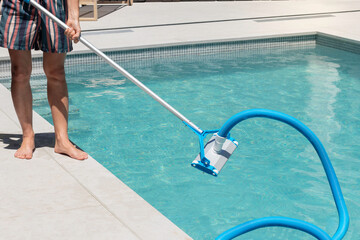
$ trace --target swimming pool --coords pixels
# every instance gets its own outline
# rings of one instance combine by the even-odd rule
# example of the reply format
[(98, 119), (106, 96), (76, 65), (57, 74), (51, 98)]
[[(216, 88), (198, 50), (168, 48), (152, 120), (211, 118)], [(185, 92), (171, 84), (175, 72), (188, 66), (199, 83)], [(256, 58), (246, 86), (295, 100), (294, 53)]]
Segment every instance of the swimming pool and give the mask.
[[(71, 104), (70, 127), (70, 138), (78, 144), (168, 218), (195, 239), (212, 239), (229, 228), (248, 220), (265, 216), (286, 216), (302, 219), (315, 224), (331, 234), (336, 230), (338, 218), (327, 181), (320, 162), (311, 145), (298, 133), (287, 125), (264, 119), (247, 120), (231, 131), (240, 144), (217, 179), (190, 167), (192, 161), (198, 153), (197, 137), (177, 119), (130, 82), (106, 64), (95, 66), (98, 71), (78, 65), (69, 68), (68, 78)], [(360, 55), (316, 45), (299, 50), (278, 48), (263, 50), (244, 50), (213, 54), (198, 54), (150, 58), (121, 62), (122, 66), (201, 128), (206, 129), (218, 128), (231, 116), (243, 110), (254, 108), (267, 108), (283, 112), (298, 118), (313, 130), (324, 144), (338, 176), (350, 214), (351, 224), (345, 239), (358, 239), (360, 235), (355, 229), (360, 225), (359, 209), (360, 195), (358, 187), (360, 178), (358, 173), (360, 161), (360, 102), (358, 98), (360, 91)], [(292, 230), (269, 228), (247, 234), (238, 239), (263, 239), (264, 235), (281, 239), (311, 239), (306, 234)], [(35, 98), (35, 110), (50, 121), (49, 109), (42, 97)]]

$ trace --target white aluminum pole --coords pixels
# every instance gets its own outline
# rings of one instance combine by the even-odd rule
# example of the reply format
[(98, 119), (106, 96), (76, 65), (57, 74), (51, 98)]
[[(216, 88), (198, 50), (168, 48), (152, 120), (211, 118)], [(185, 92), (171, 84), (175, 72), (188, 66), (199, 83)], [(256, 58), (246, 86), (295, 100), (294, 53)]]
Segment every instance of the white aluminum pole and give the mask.
[[(177, 117), (181, 120), (185, 122), (195, 130), (201, 134), (203, 131), (189, 120), (161, 98), (148, 88), (142, 83), (124, 69), (98, 49), (85, 39), (82, 37), (80, 37), (79, 40), (81, 42), (95, 53), (102, 58), (114, 68), (122, 74), (128, 79), (144, 91), (155, 100), (158, 102)], [(24, 0), (29, 3), (49, 17), (64, 29), (68, 29), (69, 28), (66, 24), (56, 17), (46, 9), (39, 4), (33, 0)]]

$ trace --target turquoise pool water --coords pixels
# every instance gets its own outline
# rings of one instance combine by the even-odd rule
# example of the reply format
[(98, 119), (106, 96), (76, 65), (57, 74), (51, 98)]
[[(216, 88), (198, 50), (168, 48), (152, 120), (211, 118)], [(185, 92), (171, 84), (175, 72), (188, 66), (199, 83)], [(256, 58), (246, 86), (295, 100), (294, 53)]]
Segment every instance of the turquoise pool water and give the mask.
[[(217, 178), (205, 174), (189, 166), (199, 151), (197, 136), (173, 115), (106, 64), (94, 67), (73, 66), (68, 72), (76, 70), (78, 74), (67, 74), (71, 101), (70, 128), (70, 138), (194, 239), (213, 239), (225, 230), (251, 219), (268, 216), (285, 216), (301, 219), (319, 226), (330, 234), (334, 233), (338, 225), (338, 217), (326, 177), (316, 153), (304, 137), (287, 125), (267, 119), (253, 119), (242, 122), (232, 130), (232, 136), (239, 142), (239, 146)], [(133, 62), (120, 62), (121, 65), (151, 89), (202, 129), (219, 129), (227, 119), (241, 111), (253, 108), (265, 108), (280, 111), (298, 118), (315, 132), (325, 146), (339, 179), (350, 214), (350, 227), (345, 239), (360, 239), (360, 186), (360, 55), (320, 46), (308, 49), (294, 50), (271, 49), (265, 52), (251, 51), (137, 60)], [(314, 239), (304, 233), (281, 228), (266, 228), (244, 235), (238, 239), (278, 239)], [(35, 110), (51, 121), (49, 110), (44, 101), (35, 101)]]

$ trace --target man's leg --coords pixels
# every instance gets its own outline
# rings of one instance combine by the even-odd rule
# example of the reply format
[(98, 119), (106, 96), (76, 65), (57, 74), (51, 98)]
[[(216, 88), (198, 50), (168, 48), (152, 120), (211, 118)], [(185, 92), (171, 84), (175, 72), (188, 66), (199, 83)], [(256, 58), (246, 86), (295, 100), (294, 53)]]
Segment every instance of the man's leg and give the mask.
[(15, 110), (17, 114), (22, 130), (23, 134), (23, 138), (22, 143), (20, 147), (16, 152), (14, 156), (18, 158), (25, 159), (31, 159), (32, 157), (35, 146), (34, 141), (34, 133), (32, 125), (32, 94), (30, 84), (30, 79), (32, 67), (31, 56), (31, 51), (13, 50), (9, 50), (9, 53), (11, 61), (11, 71), (12, 75), (11, 90), (12, 98)]
[(66, 53), (48, 53), (44, 52), (43, 59), (43, 63), (44, 71), (47, 77), (48, 86), (47, 89), (48, 99), (52, 114), (55, 130), (55, 152), (58, 153), (65, 154), (75, 159), (82, 160), (86, 159), (88, 156), (86, 153), (78, 149), (69, 141), (68, 134), (68, 111), (69, 107), (68, 102), (68, 92), (65, 77), (64, 64), (66, 56)]

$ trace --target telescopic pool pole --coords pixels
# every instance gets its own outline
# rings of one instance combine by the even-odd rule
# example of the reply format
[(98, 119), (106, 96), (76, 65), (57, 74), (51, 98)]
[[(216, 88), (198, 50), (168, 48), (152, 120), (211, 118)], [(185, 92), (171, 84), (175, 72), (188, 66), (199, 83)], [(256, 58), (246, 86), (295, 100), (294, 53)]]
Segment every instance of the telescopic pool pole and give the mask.
[[(101, 51), (99, 50), (84, 38), (80, 36), (78, 40), (95, 53), (128, 79), (177, 117), (186, 125), (198, 136), (199, 140), (200, 152), (196, 158), (191, 164), (192, 166), (210, 174), (216, 177), (238, 145), (235, 139), (230, 138), (230, 135), (221, 137), (216, 133), (220, 130), (203, 130), (198, 127), (165, 101), (147, 87)], [(62, 28), (65, 30), (71, 28), (34, 0), (22, 0), (25, 2), (32, 5), (54, 21)], [(206, 145), (204, 145), (204, 139), (209, 134), (214, 134), (214, 136), (210, 139)]]
[[(128, 79), (140, 88), (155, 100), (181, 120), (189, 126), (198, 133), (202, 135), (203, 131), (174, 108), (161, 98), (142, 83), (129, 73), (110, 58), (101, 51), (99, 50), (84, 38), (80, 35), (79, 41), (83, 44), (90, 49), (100, 57), (102, 58), (114, 68), (122, 74)], [(22, 0), (32, 5), (50, 18), (55, 22), (62, 28), (65, 30), (71, 28), (63, 22), (34, 0)]]

